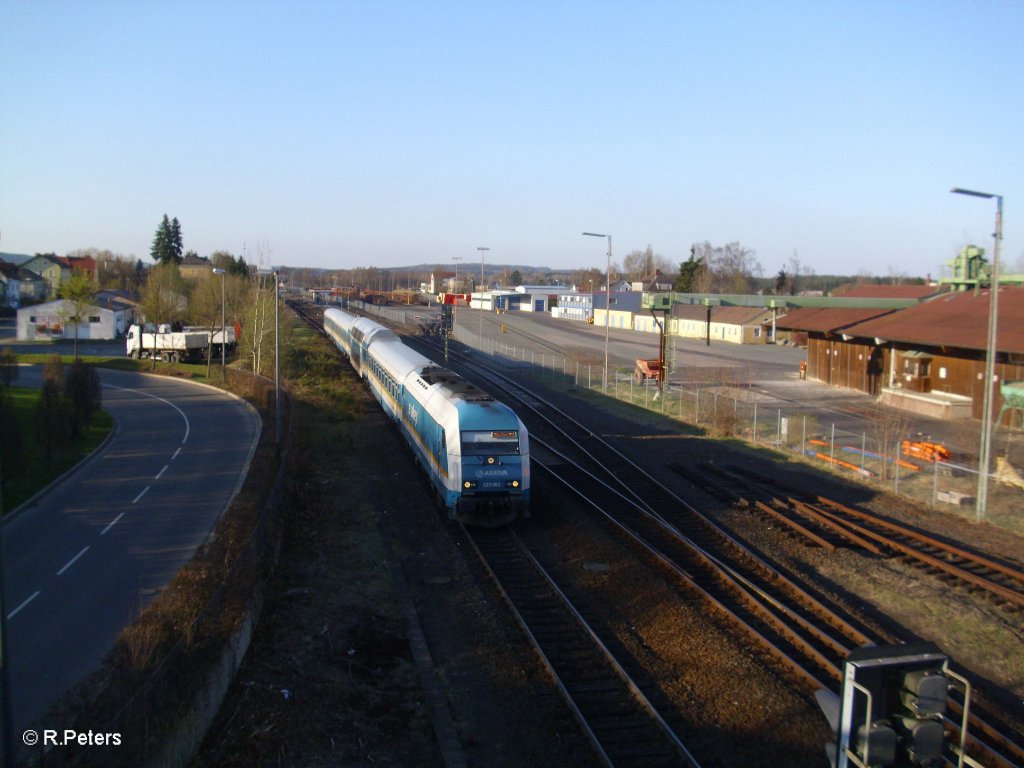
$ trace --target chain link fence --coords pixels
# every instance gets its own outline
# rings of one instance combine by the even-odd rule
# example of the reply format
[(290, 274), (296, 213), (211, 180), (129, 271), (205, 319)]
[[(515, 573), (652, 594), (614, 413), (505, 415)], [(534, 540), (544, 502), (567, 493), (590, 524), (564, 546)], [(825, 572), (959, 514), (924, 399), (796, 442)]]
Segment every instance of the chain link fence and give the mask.
[[(603, 355), (594, 350), (568, 351), (564, 354), (509, 344), (502, 339), (482, 338), (474, 332), (475, 322), (455, 322), (451, 338), (511, 370), (520, 370), (553, 383), (608, 396), (722, 437), (734, 437), (790, 455), (818, 467), (851, 477), (879, 489), (890, 490), (912, 499), (968, 517), (976, 517), (975, 504), (980, 474), (979, 467), (934, 454), (930, 458), (905, 454), (902, 443), (927, 444), (930, 437), (913, 431), (910, 413), (873, 404), (866, 415), (870, 428), (854, 433), (822, 421), (811, 409), (794, 406), (779, 407), (755, 390), (753, 380), (741, 381), (743, 373), (713, 368), (701, 369), (700, 380), (668, 383), (662, 393), (654, 381), (637, 381), (632, 369), (609, 368), (606, 389)], [(1024, 497), (1024, 481), (1007, 461), (990, 474), (986, 520), (1024, 533), (1024, 518), (1019, 514)], [(360, 308), (397, 324), (407, 323), (407, 310), (366, 304)], [(437, 314), (436, 308), (422, 308), (425, 315)]]
[[(456, 325), (453, 336), (457, 341), (489, 356), (495, 363), (558, 383), (612, 398), (702, 429), (715, 436), (738, 438), (797, 457), (811, 464), (958, 514), (974, 517), (980, 468), (923, 450), (906, 453), (904, 443), (913, 448), (929, 444), (929, 436), (914, 432), (910, 413), (879, 405), (869, 405), (864, 413), (870, 428), (852, 433), (824, 421), (810, 409), (795, 405), (778, 406), (772, 398), (756, 391), (753, 380), (743, 381), (746, 370), (700, 369), (697, 381), (667, 383), (662, 392), (654, 380), (637, 380), (632, 369), (609, 368), (606, 393), (603, 359), (594, 351), (560, 354), (478, 337), (470, 326)], [(1024, 532), (1024, 524), (1019, 513), (1024, 484), (1009, 465), (1001, 465), (999, 471), (989, 474), (989, 502), (986, 519)], [(403, 312), (392, 318), (400, 323)]]

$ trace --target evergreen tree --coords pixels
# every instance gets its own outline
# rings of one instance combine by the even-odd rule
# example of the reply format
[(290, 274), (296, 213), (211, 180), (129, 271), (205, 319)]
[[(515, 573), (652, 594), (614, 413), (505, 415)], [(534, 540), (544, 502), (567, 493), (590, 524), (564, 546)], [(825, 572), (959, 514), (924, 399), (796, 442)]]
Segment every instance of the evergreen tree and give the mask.
[(181, 227), (176, 217), (171, 221), (165, 213), (156, 233), (151, 248), (151, 257), (156, 263), (167, 264), (171, 263), (180, 264), (182, 260), (183, 249)]
[(248, 277), (249, 272), (247, 264), (243, 255), (239, 255), (229, 268), (228, 270), (229, 274), (235, 275), (241, 277)]
[(780, 269), (775, 279), (774, 288), (774, 293), (777, 295), (783, 295), (790, 292), (790, 279), (786, 273), (785, 269)]
[(174, 259), (179, 265), (182, 261), (183, 257), (183, 243), (180, 223), (176, 217), (171, 221), (170, 228), (170, 240)]
[(40, 396), (34, 408), (34, 418), (37, 442), (42, 447), (46, 457), (50, 458), (54, 451), (66, 442), (69, 431), (69, 415), (66, 398), (63, 393), (63, 366), (59, 355), (55, 355), (43, 366), (43, 381)]
[(677, 292), (684, 293), (691, 293), (696, 292), (695, 287), (697, 276), (704, 266), (704, 259), (697, 257), (695, 248), (691, 248), (691, 254), (688, 260), (680, 263), (679, 272), (674, 281), (673, 289)]
[(167, 263), (173, 259), (173, 253), (171, 249), (170, 232), (170, 222), (168, 216), (164, 214), (162, 221), (157, 230), (151, 248), (151, 257), (154, 262), (163, 264)]
[(77, 358), (68, 369), (64, 378), (65, 395), (67, 399), (72, 435), (78, 438), (90, 425), (94, 413), (102, 407), (102, 393), (99, 375), (94, 368)]

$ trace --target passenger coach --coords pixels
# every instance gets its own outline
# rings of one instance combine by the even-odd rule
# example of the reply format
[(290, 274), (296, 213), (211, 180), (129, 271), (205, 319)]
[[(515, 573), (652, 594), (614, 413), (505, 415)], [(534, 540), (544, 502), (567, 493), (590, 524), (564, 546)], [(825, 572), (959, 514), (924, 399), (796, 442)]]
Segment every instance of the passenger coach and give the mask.
[(359, 375), (365, 380), (386, 413), (398, 424), (401, 432), (428, 475), (442, 505), (450, 516), (471, 525), (499, 525), (528, 514), (530, 487), (527, 429), (514, 412), (479, 388), (406, 346), (394, 332), (368, 319), (333, 308), (325, 311), (323, 328), (348, 358)]

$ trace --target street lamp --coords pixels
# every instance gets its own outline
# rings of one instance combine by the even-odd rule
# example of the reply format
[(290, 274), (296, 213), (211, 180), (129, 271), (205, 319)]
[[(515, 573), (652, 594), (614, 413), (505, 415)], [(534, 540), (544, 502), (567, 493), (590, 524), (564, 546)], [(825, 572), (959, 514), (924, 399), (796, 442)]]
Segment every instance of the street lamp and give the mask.
[[(453, 256), (452, 258), (455, 268), (455, 275), (453, 289), (453, 293), (458, 294), (459, 290), (458, 275), (458, 262), (462, 260), (462, 256)], [(452, 303), (452, 332), (454, 332), (454, 327), (456, 323), (457, 315), (457, 299), (453, 296)]]
[(279, 333), (279, 271), (266, 268), (259, 268), (258, 273), (262, 275), (272, 274), (274, 278), (275, 335), (275, 441), (278, 455), (280, 459), (281, 439), (280, 376)]
[(480, 348), (483, 349), (483, 337), (482, 333), (483, 313), (483, 298), (484, 276), (484, 256), (485, 252), (491, 249), (488, 247), (477, 247), (477, 249), (480, 253), (481, 271), (481, 291), (480, 302), (479, 325), (479, 331), (478, 333)]
[(609, 339), (610, 317), (610, 269), (612, 254), (612, 236), (608, 235), (589, 232), (582, 232), (584, 236), (606, 237), (608, 241), (606, 278), (606, 311), (604, 361), (603, 392), (607, 394), (609, 360)]
[(220, 275), (222, 286), (222, 308), (221, 339), (222, 375), (222, 381), (224, 381), (226, 376), (226, 359), (225, 355), (226, 339), (225, 314), (225, 281), (226, 269), (215, 268), (211, 271), (215, 274)]
[(994, 395), (995, 359), (998, 353), (997, 342), (997, 316), (999, 277), (999, 261), (1002, 236), (1003, 196), (994, 194), (952, 187), (951, 193), (960, 194), (988, 199), (996, 198), (997, 204), (994, 239), (994, 252), (991, 276), (987, 342), (986, 341), (985, 379), (980, 447), (978, 491), (976, 501), (976, 518), (980, 521), (986, 514), (992, 431), (992, 408)]

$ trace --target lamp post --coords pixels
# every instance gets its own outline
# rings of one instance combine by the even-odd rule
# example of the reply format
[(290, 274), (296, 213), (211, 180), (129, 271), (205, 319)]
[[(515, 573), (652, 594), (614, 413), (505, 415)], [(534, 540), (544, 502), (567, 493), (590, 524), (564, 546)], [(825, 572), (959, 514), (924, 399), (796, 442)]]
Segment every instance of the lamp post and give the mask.
[(612, 236), (608, 235), (589, 232), (581, 233), (586, 236), (603, 237), (607, 238), (608, 243), (606, 277), (606, 313), (605, 334), (604, 359), (603, 392), (607, 394), (609, 359), (609, 340), (610, 318), (610, 269), (612, 254)]
[(484, 256), (485, 252), (491, 249), (488, 247), (477, 247), (477, 249), (480, 253), (481, 273), (481, 290), (480, 301), (479, 324), (479, 330), (478, 334), (480, 347), (481, 351), (483, 348), (483, 337), (482, 333), (483, 313), (483, 298), (484, 276)]
[(960, 194), (988, 199), (996, 199), (997, 203), (994, 239), (994, 252), (991, 275), (989, 310), (985, 365), (985, 381), (979, 459), (979, 477), (976, 504), (976, 519), (980, 521), (986, 515), (991, 445), (993, 427), (992, 420), (992, 408), (994, 396), (995, 361), (998, 354), (997, 336), (999, 271), (999, 261), (1002, 236), (1003, 196), (995, 194), (952, 187), (951, 193)]
[(222, 381), (225, 381), (226, 371), (226, 362), (225, 349), (226, 345), (225, 306), (225, 280), (226, 270), (217, 268), (214, 268), (212, 273), (220, 275), (222, 284), (221, 341), (222, 373)]
[(279, 333), (279, 271), (260, 267), (258, 273), (263, 275), (272, 274), (274, 278), (275, 335), (275, 443), (277, 450), (278, 458), (280, 458), (281, 440), (280, 376)]
[[(457, 294), (459, 293), (458, 272), (458, 262), (462, 260), (462, 256), (453, 256), (452, 259), (455, 266), (455, 277), (453, 289), (453, 293)], [(457, 317), (457, 300), (453, 298), (452, 303), (452, 331), (454, 334), (454, 329)]]

